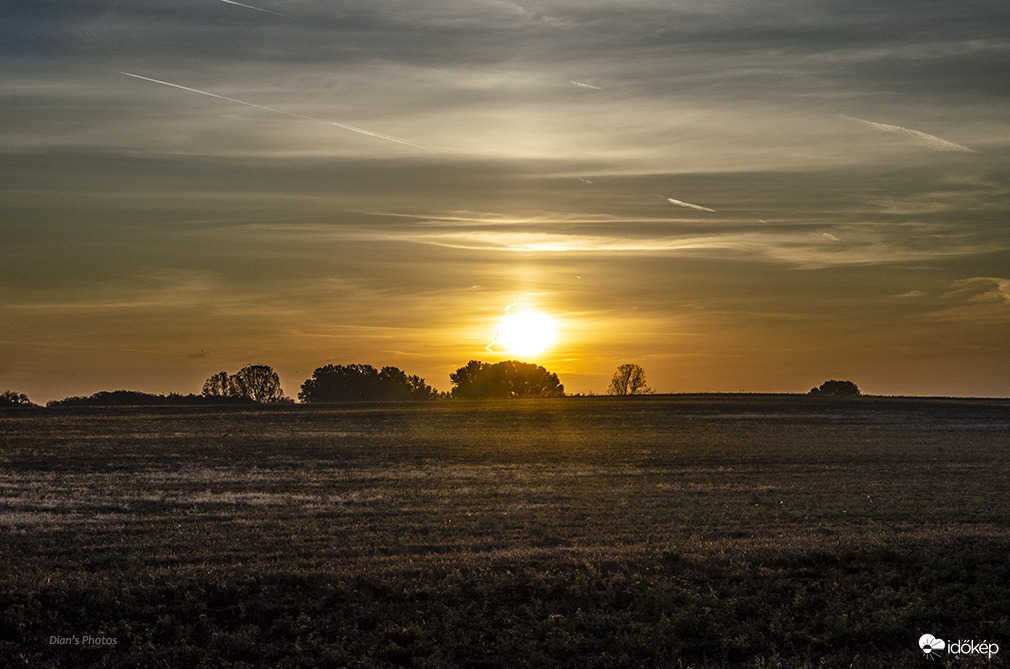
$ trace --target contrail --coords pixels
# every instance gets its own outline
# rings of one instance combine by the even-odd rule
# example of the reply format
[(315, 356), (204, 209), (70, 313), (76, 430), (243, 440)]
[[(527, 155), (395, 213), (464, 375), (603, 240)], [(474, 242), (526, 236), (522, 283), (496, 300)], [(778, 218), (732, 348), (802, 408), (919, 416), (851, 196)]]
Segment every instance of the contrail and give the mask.
[(683, 207), (707, 212), (716, 213), (716, 210), (698, 205), (678, 200), (671, 198), (666, 198), (668, 202), (675, 205)]
[(233, 103), (287, 116), (329, 125), (360, 134), (384, 140), (427, 150), (439, 150), (435, 148), (415, 143), (402, 139), (346, 124), (321, 119), (264, 106), (173, 83), (123, 71), (118, 72), (123, 75), (211, 97)]
[(234, 0), (219, 0), (225, 3), (242, 7), (267, 13), (279, 16), (286, 18), (292, 18), (285, 14), (284, 14), (261, 8), (241, 3)]
[(574, 80), (570, 80), (570, 83), (576, 86), (596, 90), (603, 90), (601, 87)]
[[(493, 352), (493, 347), (498, 341), (500, 335), (500, 331), (495, 333), (495, 335), (491, 342), (486, 346), (486, 351)], [(505, 307), (504, 312), (507, 314), (511, 308), (517, 304), (517, 302), (514, 302)]]
[(882, 131), (901, 134), (906, 134), (926, 142), (938, 150), (956, 151), (976, 153), (978, 152), (968, 147), (951, 142), (930, 134), (896, 125), (880, 123), (854, 117), (838, 114), (838, 117), (848, 120), (861, 123), (868, 126)]

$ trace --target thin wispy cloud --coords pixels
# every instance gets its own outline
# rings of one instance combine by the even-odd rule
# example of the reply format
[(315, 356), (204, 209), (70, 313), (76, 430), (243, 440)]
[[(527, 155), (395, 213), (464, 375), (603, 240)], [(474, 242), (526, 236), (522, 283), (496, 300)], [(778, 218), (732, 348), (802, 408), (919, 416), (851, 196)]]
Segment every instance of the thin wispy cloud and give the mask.
[(937, 150), (946, 151), (955, 151), (977, 153), (974, 149), (958, 144), (924, 132), (896, 125), (882, 123), (839, 114), (839, 117), (850, 121), (857, 122), (880, 131), (905, 135), (917, 139), (921, 143)]
[(600, 87), (583, 82), (574, 80), (570, 80), (571, 84), (577, 87), (585, 88), (595, 90), (604, 90)]
[(566, 234), (526, 232), (467, 231), (421, 234), (399, 237), (404, 241), (412, 241), (423, 244), (464, 250), (542, 253), (568, 253), (619, 254), (654, 253), (726, 247), (726, 240), (719, 237), (698, 237), (675, 239), (632, 239), (614, 236)]
[(666, 198), (668, 202), (677, 206), (702, 211), (713, 213), (717, 213), (717, 210), (699, 205), (671, 198)]
[[(654, 256), (722, 259), (741, 257), (783, 267), (808, 270), (845, 266), (898, 266), (942, 261), (952, 256), (974, 253), (979, 249), (968, 241), (951, 239), (945, 247), (915, 247), (900, 234), (885, 235), (878, 231), (852, 231), (852, 238), (845, 239), (815, 229), (786, 226), (726, 229), (715, 232), (687, 231), (675, 234), (660, 227), (662, 221), (626, 222), (630, 235), (609, 234), (593, 224), (567, 226), (549, 231), (513, 224), (487, 224), (475, 228), (452, 221), (443, 229), (433, 220), (432, 225), (408, 230), (398, 226), (344, 229), (342, 239), (377, 242), (381, 244), (406, 243), (481, 253), (521, 254), (550, 256), (555, 254), (629, 258)], [(1010, 296), (1010, 283), (1001, 284), (995, 278), (971, 284), (985, 286), (990, 296), (1002, 289)], [(325, 228), (304, 231), (309, 236), (333, 236)]]
[(439, 149), (347, 124), (325, 120), (261, 105), (166, 81), (123, 71), (119, 71), (120, 74), (142, 80), (174, 88), (261, 110), (300, 119), (324, 124), (360, 134), (391, 142), (431, 151), (439, 151)]
[(292, 18), (285, 14), (238, 2), (234, 0), (220, 0), (221, 2), (245, 8), (279, 16), (286, 18)]
[(967, 301), (978, 302), (992, 302), (1000, 304), (1010, 304), (1010, 279), (995, 277), (972, 277), (972, 278), (957, 280), (953, 282), (951, 290), (947, 293), (945, 297), (959, 297)]
[[(1006, 323), (1010, 310), (1010, 278), (991, 277), (974, 277), (952, 281), (947, 291), (939, 295), (933, 302), (936, 309), (925, 314), (931, 321), (971, 323), (976, 326), (986, 323)], [(985, 341), (982, 346), (1000, 346), (1003, 342)]]

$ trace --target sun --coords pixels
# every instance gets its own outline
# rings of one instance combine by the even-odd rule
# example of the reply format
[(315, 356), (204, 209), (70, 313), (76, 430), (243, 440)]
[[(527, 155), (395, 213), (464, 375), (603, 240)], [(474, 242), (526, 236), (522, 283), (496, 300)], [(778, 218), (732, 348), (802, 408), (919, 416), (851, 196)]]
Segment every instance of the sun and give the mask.
[(550, 347), (555, 341), (555, 325), (553, 319), (539, 312), (524, 310), (508, 313), (501, 319), (496, 342), (506, 348), (509, 352), (522, 357), (526, 357), (538, 354)]

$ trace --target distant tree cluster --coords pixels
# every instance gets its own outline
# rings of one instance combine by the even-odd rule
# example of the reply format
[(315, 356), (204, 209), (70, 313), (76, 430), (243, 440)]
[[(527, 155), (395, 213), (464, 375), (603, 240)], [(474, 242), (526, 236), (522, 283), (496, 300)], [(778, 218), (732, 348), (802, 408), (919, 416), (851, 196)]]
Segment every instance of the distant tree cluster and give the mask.
[(377, 370), (372, 366), (365, 364), (335, 365), (331, 364), (314, 369), (313, 376), (304, 382), (298, 395), (299, 399), (306, 403), (352, 401), (421, 401), (437, 398), (437, 392), (421, 378), (415, 375), (408, 375), (397, 367), (387, 366)]
[(539, 365), (512, 360), (491, 364), (473, 360), (449, 375), (454, 386), (450, 394), (452, 398), (475, 399), (543, 398), (550, 397), (564, 397), (564, 388), (557, 376)]
[(0, 408), (5, 407), (24, 407), (35, 406), (24, 393), (19, 393), (9, 390), (7, 390), (0, 394)]
[(819, 387), (813, 388), (809, 391), (809, 395), (818, 396), (849, 397), (860, 396), (860, 391), (857, 385), (850, 381), (830, 380), (825, 382)]
[(240, 398), (213, 398), (192, 394), (183, 395), (174, 393), (167, 395), (153, 394), (136, 391), (117, 390), (115, 391), (101, 391), (88, 396), (74, 396), (59, 400), (54, 400), (47, 403), (47, 407), (125, 406), (187, 406), (207, 404), (223, 401), (230, 403), (252, 403), (250, 399)]
[(650, 388), (646, 385), (646, 381), (644, 369), (639, 365), (630, 363), (620, 365), (615, 372), (612, 378), (607, 394), (617, 396), (648, 394), (652, 392)]
[(272, 368), (266, 365), (247, 365), (231, 376), (222, 371), (209, 377), (203, 387), (202, 396), (209, 398), (243, 398), (259, 403), (278, 403), (286, 400), (281, 387), (278, 375)]

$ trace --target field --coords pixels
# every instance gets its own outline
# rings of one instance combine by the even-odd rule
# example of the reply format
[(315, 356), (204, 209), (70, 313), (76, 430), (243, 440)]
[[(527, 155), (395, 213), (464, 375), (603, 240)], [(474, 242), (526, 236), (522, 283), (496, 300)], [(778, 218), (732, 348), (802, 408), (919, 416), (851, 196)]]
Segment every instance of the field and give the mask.
[[(0, 412), (0, 665), (40, 667), (626, 667), (1003, 666), (1010, 649), (1010, 401), (870, 398), (835, 401), (808, 397), (740, 395), (565, 399), (487, 403), (443, 402), (421, 405), (48, 409)], [(921, 652), (917, 641), (924, 634), (1000, 645), (996, 654)]]

